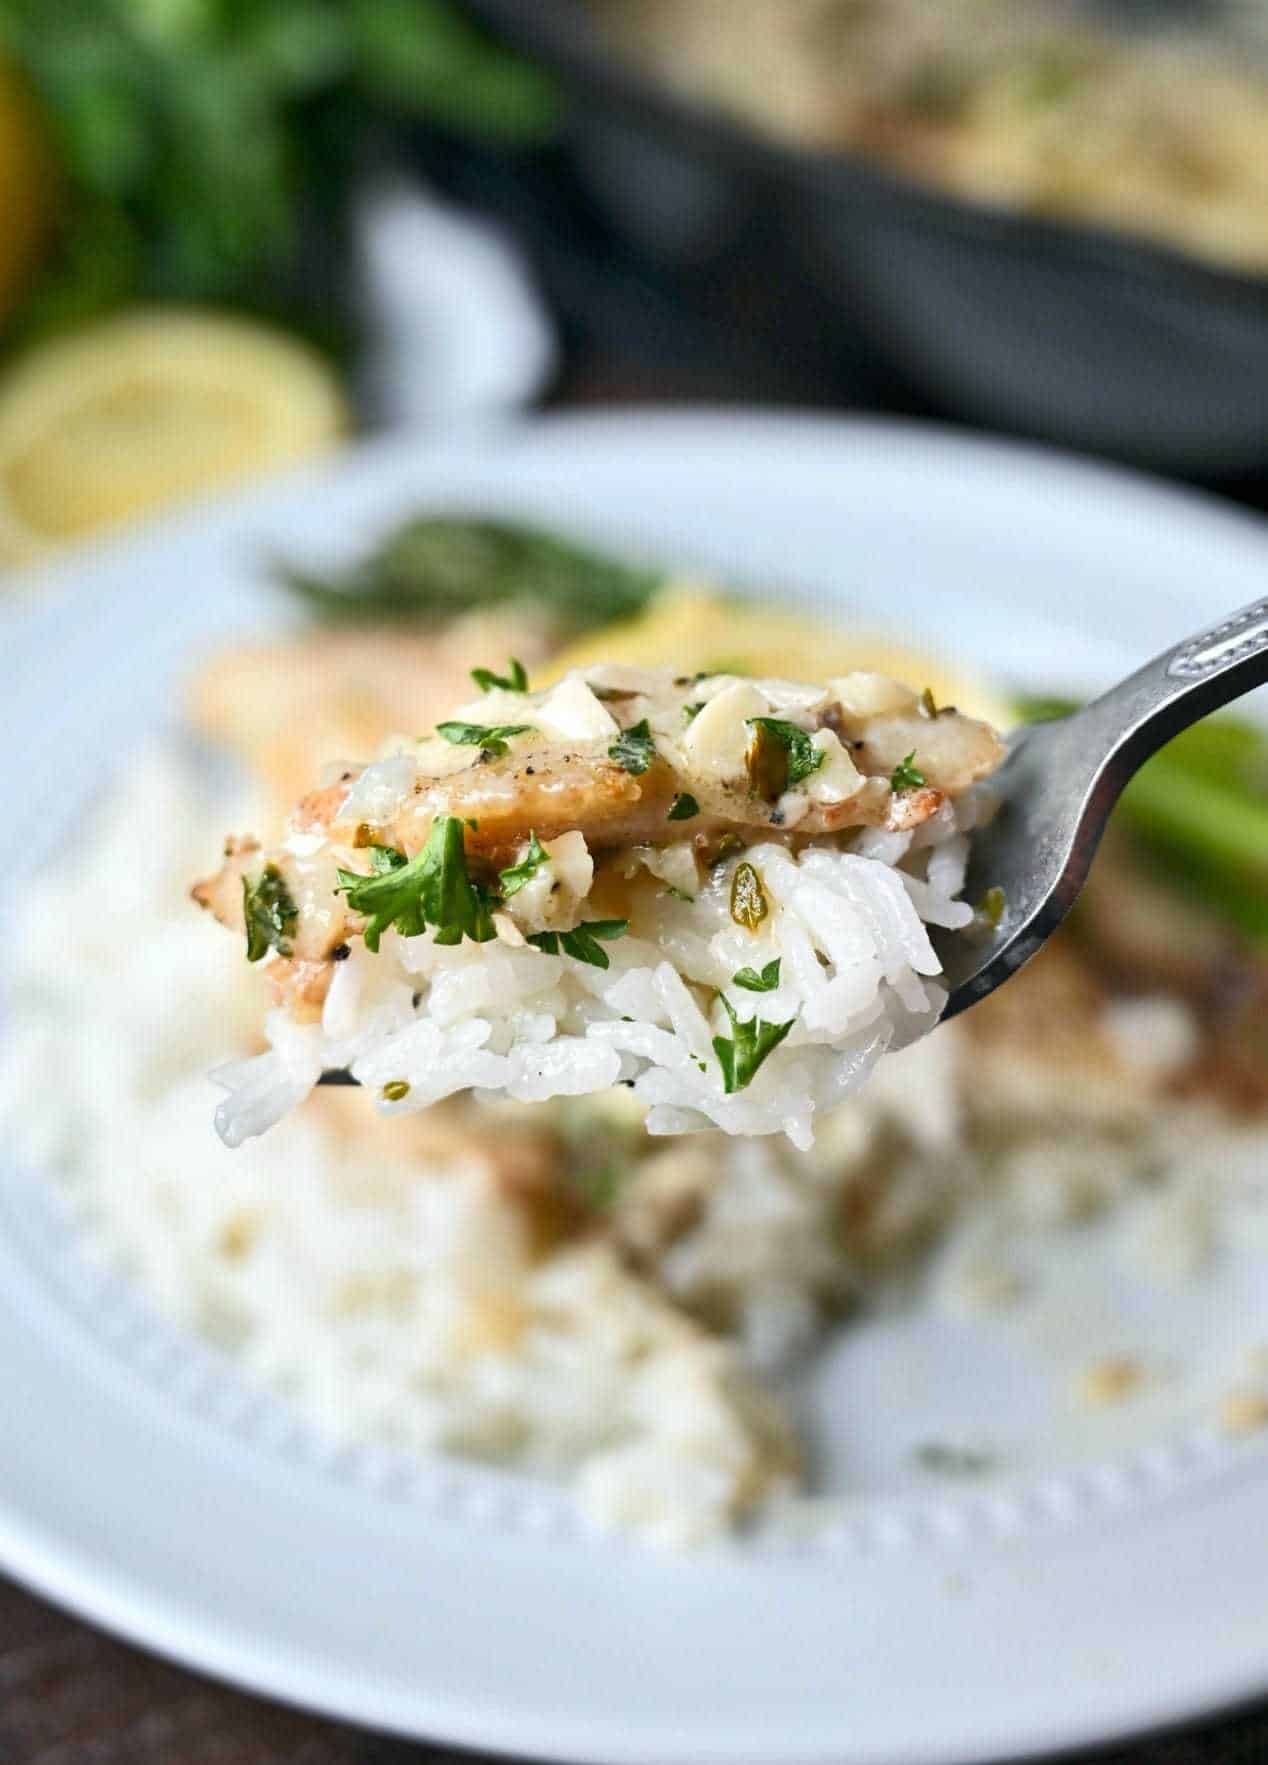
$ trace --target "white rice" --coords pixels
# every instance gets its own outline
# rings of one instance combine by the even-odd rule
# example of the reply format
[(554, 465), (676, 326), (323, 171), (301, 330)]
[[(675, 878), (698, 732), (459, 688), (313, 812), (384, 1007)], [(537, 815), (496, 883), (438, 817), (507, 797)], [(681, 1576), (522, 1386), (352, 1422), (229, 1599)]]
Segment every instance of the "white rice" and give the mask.
[[(258, 971), (224, 961), (224, 932), (189, 901), (189, 878), (208, 866), (209, 807), (186, 769), (159, 753), (130, 768), (127, 785), (74, 864), (28, 895), (15, 936), (11, 1032), (0, 1060), (0, 1125), (24, 1162), (58, 1174), (94, 1252), (133, 1281), (159, 1310), (233, 1355), (247, 1378), (287, 1400), (331, 1438), (492, 1459), (556, 1478), (576, 1478), (584, 1511), (598, 1526), (620, 1525), (657, 1544), (686, 1545), (728, 1529), (743, 1511), (790, 1476), (796, 1461), (791, 1429), (749, 1377), (732, 1345), (709, 1336), (650, 1283), (629, 1272), (615, 1244), (580, 1239), (543, 1256), (525, 1216), (474, 1144), (428, 1153), (389, 1134), (346, 1136), (321, 1112), (301, 1112), (231, 1156), (209, 1129), (208, 1045), (251, 1045), (263, 986)], [(299, 1058), (284, 1033), (279, 1053), (243, 1063), (242, 1111), (250, 1117), (252, 1087), (281, 1089), (283, 1062)]]
[[(962, 899), (970, 830), (981, 812), (981, 797), (972, 793), (912, 834), (862, 833), (851, 851), (810, 847), (797, 857), (776, 842), (754, 845), (742, 855), (760, 877), (770, 910), (754, 932), (736, 924), (729, 909), (731, 866), (720, 866), (688, 901), (667, 890), (659, 897), (655, 939), (628, 935), (604, 944), (606, 969), (519, 943), (436, 945), (432, 929), (408, 939), (391, 929), (373, 954), (358, 940), (335, 970), (319, 1024), (297, 1024), (280, 1008), (267, 1018), (268, 1053), (222, 1066), (213, 1076), (227, 1094), (215, 1112), (216, 1129), (231, 1148), (266, 1130), (304, 1099), (325, 1069), (348, 1068), (386, 1115), (412, 1113), (469, 1089), (526, 1102), (590, 1095), (624, 1083), (646, 1107), (648, 1132), (660, 1136), (715, 1128), (735, 1137), (782, 1133), (802, 1150), (813, 1144), (816, 1119), (861, 1087), (883, 1054), (906, 1046), (935, 1026), (946, 996), (927, 925), (961, 931), (974, 916)], [(723, 1000), (741, 1020), (794, 1026), (745, 1087), (728, 1095), (713, 1040), (733, 1036)], [(780, 960), (779, 987), (757, 995), (734, 984), (735, 972)], [(666, 854), (647, 854), (654, 872), (663, 873)]]
[[(355, 1097), (326, 1098), (230, 1156), (208, 1128), (207, 1046), (250, 1048), (263, 989), (259, 970), (224, 961), (224, 932), (189, 904), (187, 883), (213, 860), (204, 830), (220, 823), (186, 770), (159, 755), (131, 769), (126, 789), (81, 856), (26, 894), (14, 933), (10, 1033), (0, 1066), (0, 1123), (31, 1165), (57, 1173), (93, 1253), (127, 1275), (158, 1310), (232, 1355), (248, 1380), (277, 1394), (330, 1438), (489, 1459), (571, 1484), (588, 1519), (664, 1545), (686, 1545), (724, 1532), (798, 1479), (797, 1430), (763, 1379), (786, 1370), (859, 1293), (887, 1282), (937, 1230), (964, 1216), (932, 1271), (933, 1295), (958, 1310), (1025, 1302), (1038, 1238), (1082, 1229), (1087, 1214), (1125, 1205), (1124, 1255), (1172, 1282), (1199, 1270), (1219, 1239), (1265, 1242), (1264, 1131), (1233, 1133), (1207, 1109), (1189, 1118), (1161, 1101), (1148, 1074), (1079, 1114), (1066, 1074), (1045, 1072), (1043, 1093), (1000, 1089), (1001, 1058), (984, 1063), (954, 1025), (880, 1062), (863, 1094), (819, 1122), (813, 1151), (795, 1154), (780, 1138), (645, 1140), (636, 1134), (641, 1105), (627, 1088), (604, 1097), (600, 1141), (640, 1149), (605, 1223), (545, 1248), (474, 1138), (451, 1137), (442, 1151), (414, 1139), (419, 1123), (358, 1132)], [(618, 1004), (636, 1002), (649, 1049), (700, 1035), (674, 967), (668, 980), (622, 973)], [(555, 1011), (525, 1010), (520, 1045), (550, 1052)], [(1164, 1027), (1139, 1001), (1117, 1027), (1135, 1042)], [(359, 1014), (386, 1004), (368, 967)], [(957, 835), (945, 829), (932, 854), (958, 866)], [(1167, 1001), (1166, 1038), (1178, 1057), (1181, 1024)], [(809, 934), (787, 945), (788, 966), (804, 957)], [(587, 993), (605, 1023), (614, 1011)]]

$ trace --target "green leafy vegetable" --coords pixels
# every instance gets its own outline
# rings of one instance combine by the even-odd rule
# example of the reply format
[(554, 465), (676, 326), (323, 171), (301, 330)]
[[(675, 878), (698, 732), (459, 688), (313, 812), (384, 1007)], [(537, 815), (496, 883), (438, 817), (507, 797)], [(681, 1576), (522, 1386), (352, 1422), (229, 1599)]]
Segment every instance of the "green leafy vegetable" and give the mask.
[(914, 765), (916, 751), (912, 750), (893, 770), (890, 780), (891, 789), (896, 793), (921, 788), (926, 784), (925, 775)]
[(284, 569), (282, 579), (314, 615), (327, 622), (407, 621), (421, 625), (439, 625), (476, 608), (523, 605), (546, 619), (561, 638), (640, 614), (665, 579), (663, 572), (633, 567), (538, 528), (455, 513), (422, 515), (402, 525), (350, 570), (330, 578)]
[(516, 735), (531, 732), (533, 725), (508, 725), (486, 726), (457, 721), (447, 721), (436, 725), (436, 733), (453, 745), (466, 745), (479, 747), (483, 752), (495, 757), (505, 756), (508, 751), (507, 741)]
[(548, 954), (557, 954), (561, 951), (575, 959), (601, 969), (607, 969), (610, 965), (608, 956), (597, 940), (611, 941), (625, 934), (628, 928), (628, 921), (621, 919), (584, 922), (572, 930), (563, 932), (543, 932), (530, 935), (526, 941)]
[(528, 852), (518, 864), (502, 870), (499, 875), (503, 899), (508, 900), (521, 890), (536, 874), (543, 864), (548, 863), (548, 855), (538, 840), (536, 833), (531, 832)]
[(494, 937), (488, 895), (467, 876), (462, 822), (456, 816), (438, 815), (424, 847), (408, 862), (393, 848), (373, 847), (371, 859), (375, 871), (370, 877), (340, 869), (337, 876), (350, 908), (368, 919), (363, 936), (367, 949), (377, 953), (383, 931), (393, 926), (405, 936), (419, 936), (428, 925), (434, 927), (436, 944), (457, 945), (465, 935), (480, 943)]
[(647, 719), (643, 719), (637, 724), (622, 731), (616, 742), (609, 747), (608, 754), (623, 770), (635, 775), (641, 775), (647, 771), (657, 754)]
[(822, 751), (814, 747), (810, 734), (789, 721), (762, 716), (749, 719), (748, 723), (753, 732), (746, 758), (750, 786), (756, 794), (772, 802), (787, 790), (802, 782), (822, 765), (824, 756)]
[(680, 821), (695, 818), (700, 812), (698, 801), (689, 793), (683, 792), (677, 794), (674, 798), (667, 815), (667, 821)]
[(753, 992), (761, 993), (773, 991), (779, 986), (781, 959), (776, 958), (762, 968), (760, 973), (751, 967), (745, 967), (735, 973), (732, 978), (734, 985)]
[(712, 1045), (722, 1071), (725, 1091), (729, 1094), (742, 1090), (750, 1083), (767, 1057), (783, 1040), (792, 1028), (795, 1018), (780, 1024), (769, 1024), (756, 1017), (741, 1023), (725, 996), (720, 996), (733, 1031), (732, 1038), (713, 1037)]
[(297, 909), (280, 870), (274, 864), (267, 864), (254, 886), (245, 875), (242, 879), (248, 962), (257, 962), (272, 948), (285, 957), (291, 954), (291, 941), (297, 921)]
[(484, 693), (496, 688), (517, 693), (527, 692), (528, 678), (522, 663), (512, 656), (509, 660), (509, 672), (507, 676), (500, 676), (487, 668), (475, 668), (471, 670), (471, 677)]
[(453, 0), (5, 0), (0, 9), (0, 51), (37, 94), (51, 130), (64, 184), (59, 194), (60, 248), (18, 321), (27, 333), (67, 325), (141, 297), (240, 303), (303, 316), (324, 330), (336, 290), (331, 277), (312, 273), (323, 257), (342, 261), (346, 252), (305, 253), (305, 222), (312, 218), (332, 245), (345, 229), (367, 139), (392, 121), (420, 119), (488, 141), (525, 144), (547, 140), (558, 128), (561, 107), (551, 78), (489, 35)]
[[(1244, 719), (1220, 716), (1204, 720), (1181, 734), (1145, 764), (1127, 786), (1115, 815), (1115, 824), (1129, 832), (1149, 856), (1152, 875), (1223, 917), (1256, 942), (1268, 944), (1268, 734)], [(1071, 714), (1079, 708), (1076, 701), (1056, 698), (1028, 699), (1016, 704), (1023, 721), (1045, 721)]]
[(766, 917), (768, 910), (767, 901), (759, 875), (753, 865), (746, 861), (737, 865), (732, 881), (730, 896), (730, 911), (733, 921), (751, 931)]

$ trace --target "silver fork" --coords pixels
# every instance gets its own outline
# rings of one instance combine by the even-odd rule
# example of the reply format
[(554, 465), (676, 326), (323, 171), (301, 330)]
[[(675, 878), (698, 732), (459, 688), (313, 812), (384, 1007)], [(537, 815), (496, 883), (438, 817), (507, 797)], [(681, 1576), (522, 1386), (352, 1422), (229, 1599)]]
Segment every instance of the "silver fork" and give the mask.
[(974, 835), (966, 891), (970, 900), (994, 886), (1003, 890), (1005, 908), (999, 927), (985, 941), (941, 933), (936, 943), (950, 989), (944, 1021), (988, 995), (1034, 955), (1066, 916), (1084, 883), (1113, 805), (1130, 778), (1158, 748), (1201, 718), (1268, 681), (1268, 602), (1266, 598), (1170, 649), (1071, 716), (1021, 729), (1011, 740), (1008, 755), (997, 777), (1003, 804), (991, 824)]

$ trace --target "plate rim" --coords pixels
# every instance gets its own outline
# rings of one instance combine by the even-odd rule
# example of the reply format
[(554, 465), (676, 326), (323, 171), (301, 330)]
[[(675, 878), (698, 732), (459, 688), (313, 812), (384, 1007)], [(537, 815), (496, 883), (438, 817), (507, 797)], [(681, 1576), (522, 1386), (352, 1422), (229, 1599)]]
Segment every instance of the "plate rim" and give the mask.
[[(935, 464), (954, 454), (1047, 480), (1054, 472), (1078, 489), (1104, 488), (1141, 508), (1167, 509), (1205, 526), (1213, 541), (1268, 552), (1268, 524), (1205, 493), (1047, 448), (975, 436), (912, 421), (702, 408), (660, 410), (639, 409), (560, 414), (454, 441), (392, 435), (195, 512), (169, 518), (140, 536), (125, 536), (40, 572), (19, 604), (5, 607), (0, 626), (18, 636), (29, 620), (39, 628), (95, 570), (136, 568), (194, 534), (205, 545), (272, 518), (321, 483), (354, 473), (371, 480), (383, 459), (409, 458), (422, 478), (435, 462), (458, 458), (489, 464), (509, 448), (632, 448), (685, 438), (741, 453), (776, 440), (810, 446), (895, 447)], [(633, 1736), (614, 1746), (587, 1730), (568, 1740), (569, 1722), (557, 1716), (556, 1745), (547, 1734), (526, 1736), (524, 1716), (511, 1711), (505, 1733), (488, 1710), (463, 1722), (455, 1709), (421, 1729), (415, 1720), (397, 1721), (354, 1697), (351, 1685), (332, 1693), (328, 1671), (313, 1675), (276, 1657), (265, 1669), (249, 1659), (253, 1645), (207, 1634), (207, 1618), (155, 1609), (153, 1589), (133, 1585), (125, 1566), (83, 1564), (27, 1520), (0, 1499), (0, 1560), (20, 1581), (117, 1634), (196, 1669), (307, 1709), (381, 1729), (508, 1753), (626, 1765), (633, 1760), (711, 1760), (740, 1756), (693, 1743), (677, 1753)], [(1107, 1726), (1102, 1720), (1058, 1734), (1049, 1726), (1029, 1737), (1019, 1732), (987, 1756), (1016, 1758), (1173, 1727), (1263, 1692), (1268, 1665), (1210, 1675), (1196, 1714), (1193, 1693), (1170, 1683), (1167, 1700), (1145, 1693)], [(959, 1765), (985, 1756), (978, 1750), (902, 1751), (891, 1746), (884, 1755), (894, 1765)], [(805, 1751), (795, 1746), (748, 1755), (778, 1765), (874, 1756), (863, 1752), (842, 1755), (839, 1745)]]

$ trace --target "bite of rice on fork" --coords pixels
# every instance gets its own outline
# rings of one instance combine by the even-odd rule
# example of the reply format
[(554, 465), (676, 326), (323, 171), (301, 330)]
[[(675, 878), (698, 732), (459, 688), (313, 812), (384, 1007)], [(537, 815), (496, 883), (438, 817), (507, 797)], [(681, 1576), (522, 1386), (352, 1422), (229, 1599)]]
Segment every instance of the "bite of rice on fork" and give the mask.
[(475, 670), (480, 695), (422, 737), (394, 737), (368, 765), (341, 765), (295, 809), (279, 847), (231, 837), (220, 872), (194, 887), (194, 898), (245, 937), (247, 958), (267, 964), (276, 999), (264, 1025), (269, 1051), (221, 1068), (217, 1130), (231, 1147), (273, 1125), (330, 1070), (348, 1070), (385, 1114), (415, 1111), (468, 1088), (535, 1102), (627, 1085), (645, 1105), (651, 1134), (718, 1128), (733, 1136), (783, 1133), (801, 1148), (814, 1142), (814, 1118), (856, 1090), (885, 1051), (906, 1045), (936, 1024), (945, 996), (927, 926), (967, 931), (976, 911), (961, 899), (971, 832), (993, 809), (988, 782), (1004, 751), (992, 728), (880, 674), (855, 672), (820, 685), (594, 664), (536, 692), (514, 660), (502, 672)]

